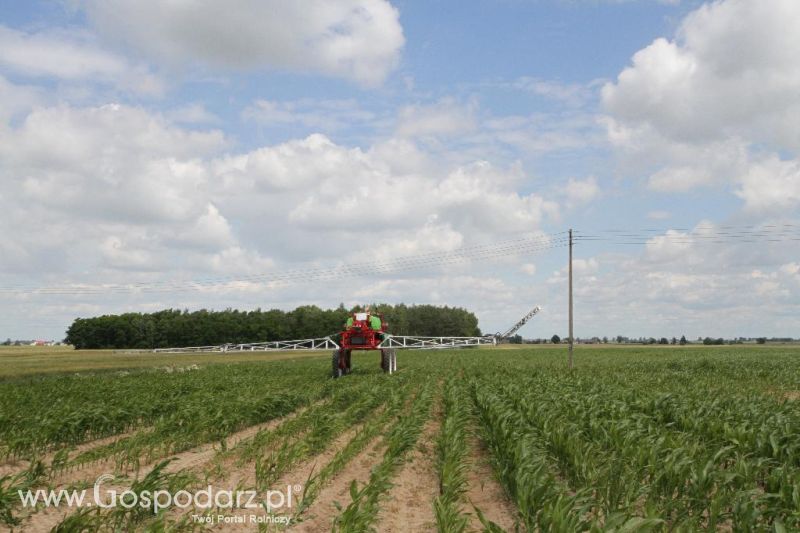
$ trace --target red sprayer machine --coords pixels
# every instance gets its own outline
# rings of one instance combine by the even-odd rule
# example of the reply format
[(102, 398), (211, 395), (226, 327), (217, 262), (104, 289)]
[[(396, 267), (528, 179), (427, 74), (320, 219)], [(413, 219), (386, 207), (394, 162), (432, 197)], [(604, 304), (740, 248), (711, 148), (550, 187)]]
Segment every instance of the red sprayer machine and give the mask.
[(492, 335), (467, 337), (441, 336), (437, 337), (423, 336), (402, 336), (390, 334), (388, 324), (381, 313), (371, 312), (368, 307), (362, 312), (354, 312), (347, 320), (341, 333), (321, 338), (224, 345), (157, 349), (152, 351), (164, 353), (215, 352), (319, 350), (332, 350), (332, 375), (336, 378), (349, 374), (352, 368), (352, 352), (362, 350), (379, 350), (381, 354), (381, 369), (386, 373), (394, 373), (397, 369), (397, 361), (396, 350), (401, 349), (443, 349), (485, 345), (495, 345), (499, 342), (514, 335), (526, 322), (539, 312), (541, 308), (537, 306), (506, 331)]

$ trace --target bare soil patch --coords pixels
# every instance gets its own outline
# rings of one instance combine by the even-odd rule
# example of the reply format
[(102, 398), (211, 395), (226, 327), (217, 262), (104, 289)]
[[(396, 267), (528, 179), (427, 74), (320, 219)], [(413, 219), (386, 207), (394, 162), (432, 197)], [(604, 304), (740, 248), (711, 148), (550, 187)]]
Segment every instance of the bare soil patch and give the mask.
[(472, 506), (477, 507), (483, 514), (485, 518), (495, 523), (507, 531), (513, 531), (517, 515), (517, 510), (496, 478), (488, 461), (485, 450), (476, 435), (469, 438), (469, 450), (468, 454), (470, 466), (467, 472), (467, 490), (465, 497), (468, 502), (466, 512), (471, 514), (470, 529), (477, 531), (482, 531), (483, 527)]
[(378, 438), (373, 444), (359, 454), (325, 487), (321, 491), (309, 510), (304, 515), (302, 521), (290, 526), (291, 531), (315, 533), (322, 531), (330, 531), (334, 519), (340, 512), (333, 503), (338, 502), (344, 507), (350, 502), (350, 485), (355, 480), (361, 487), (368, 481), (373, 467), (379, 462), (385, 448), (384, 439)]
[(435, 440), (442, 421), (438, 416), (426, 422), (417, 445), (393, 481), (394, 485), (390, 491), (380, 512), (377, 529), (382, 532), (395, 533), (414, 531), (436, 531), (436, 521), (432, 502), (438, 494), (439, 484), (435, 462)]

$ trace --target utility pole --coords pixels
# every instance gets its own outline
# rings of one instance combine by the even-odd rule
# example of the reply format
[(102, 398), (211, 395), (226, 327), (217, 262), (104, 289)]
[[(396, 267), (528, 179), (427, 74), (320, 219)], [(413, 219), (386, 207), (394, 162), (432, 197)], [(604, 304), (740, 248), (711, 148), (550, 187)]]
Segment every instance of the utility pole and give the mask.
[(571, 228), (569, 231), (569, 262), (568, 271), (569, 297), (568, 295), (569, 305), (569, 350), (568, 365), (570, 370), (573, 369), (573, 345), (574, 341), (573, 334), (573, 233)]

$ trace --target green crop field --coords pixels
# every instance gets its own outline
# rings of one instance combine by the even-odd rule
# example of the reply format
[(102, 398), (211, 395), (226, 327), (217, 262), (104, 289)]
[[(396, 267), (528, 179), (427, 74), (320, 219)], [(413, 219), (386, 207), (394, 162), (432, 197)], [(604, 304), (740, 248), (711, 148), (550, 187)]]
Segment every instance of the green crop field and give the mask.
[[(292, 531), (515, 531), (788, 531), (800, 529), (800, 347), (770, 345), (705, 347), (575, 347), (576, 369), (567, 370), (565, 346), (399, 352), (397, 374), (382, 375), (376, 353), (354, 354), (354, 373), (338, 380), (329, 379), (331, 357), (314, 355), (302, 358), (213, 356), (119, 356), (106, 352), (0, 351), (0, 524), (22, 530), (196, 530), (222, 528), (230, 521), (247, 530), (283, 530), (285, 522), (252, 521), (254, 515), (286, 518)], [(272, 489), (295, 487), (294, 501), (278, 510), (229, 508), (216, 502), (213, 507), (94, 506), (23, 507), (18, 491), (90, 489), (100, 474), (113, 474), (116, 491), (196, 491), (211, 485), (220, 490), (254, 490), (261, 496)]]
[(0, 381), (38, 374), (70, 374), (86, 372), (99, 372), (105, 370), (126, 370), (158, 367), (183, 367), (194, 364), (225, 363), (255, 361), (267, 361), (311, 357), (320, 357), (317, 352), (255, 352), (196, 354), (133, 353), (124, 351), (102, 350), (74, 350), (70, 347), (41, 347), (26, 346), (22, 347), (0, 347)]

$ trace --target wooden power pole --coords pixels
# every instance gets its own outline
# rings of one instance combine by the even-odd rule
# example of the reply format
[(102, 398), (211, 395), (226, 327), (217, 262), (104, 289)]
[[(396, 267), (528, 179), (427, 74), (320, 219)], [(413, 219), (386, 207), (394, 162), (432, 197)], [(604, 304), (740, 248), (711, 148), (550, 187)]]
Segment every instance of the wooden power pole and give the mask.
[(568, 275), (569, 293), (568, 297), (569, 303), (568, 302), (569, 310), (569, 352), (568, 365), (570, 370), (573, 369), (573, 346), (574, 342), (573, 331), (573, 237), (572, 228), (569, 231), (569, 258)]

